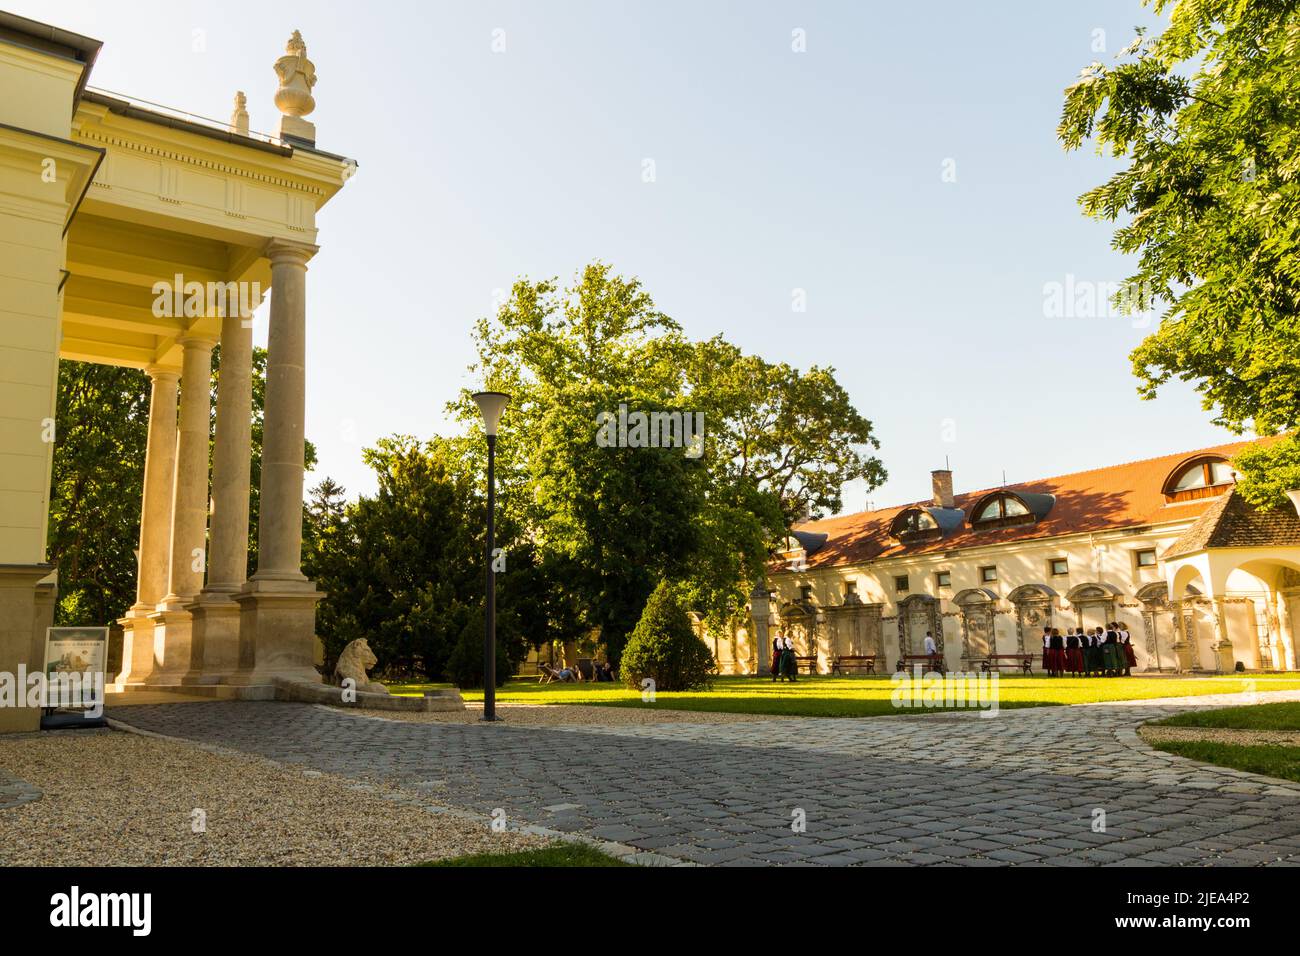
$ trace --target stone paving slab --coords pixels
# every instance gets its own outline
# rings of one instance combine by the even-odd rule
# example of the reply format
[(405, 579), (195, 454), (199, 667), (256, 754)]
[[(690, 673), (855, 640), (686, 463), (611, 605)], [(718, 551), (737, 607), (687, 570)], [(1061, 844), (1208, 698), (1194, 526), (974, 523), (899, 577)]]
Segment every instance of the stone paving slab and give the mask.
[[(1240, 702), (1244, 695), (1126, 704), (1010, 710), (991, 720), (970, 715), (852, 719), (783, 719), (725, 724), (586, 725), (576, 728), (412, 722), (361, 718), (328, 708), (278, 702), (212, 702), (132, 707), (109, 715), (134, 727), (364, 781), (393, 783), (410, 790), (412, 801), (445, 803), (487, 815), (501, 809), (510, 822), (535, 824), (706, 865), (977, 865), (1027, 863), (1054, 865), (1201, 864), (1251, 865), (1300, 862), (1300, 786), (1158, 753), (1139, 741), (1134, 729), (1139, 722), (1189, 709)], [(1104, 812), (1104, 831), (1093, 827)]]
[(41, 798), (43, 794), (39, 788), (0, 769), (0, 811), (21, 805)]

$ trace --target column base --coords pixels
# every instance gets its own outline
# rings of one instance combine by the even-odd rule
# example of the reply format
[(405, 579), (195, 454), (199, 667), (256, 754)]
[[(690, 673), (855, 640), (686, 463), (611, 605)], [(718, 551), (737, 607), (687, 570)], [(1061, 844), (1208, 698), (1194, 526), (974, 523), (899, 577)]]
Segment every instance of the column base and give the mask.
[(148, 686), (167, 685), (179, 685), (190, 668), (192, 649), (192, 616), (185, 606), (187, 599), (170, 595), (148, 617), (154, 624), (154, 655), (157, 665), (145, 682)]
[(1177, 663), (1176, 672), (1181, 673), (1190, 673), (1193, 669), (1191, 647), (1190, 643), (1176, 643), (1173, 646)]
[(218, 684), (238, 670), (241, 608), (234, 598), (234, 592), (222, 591), (210, 591), (205, 589), (185, 608), (192, 615), (192, 635), (190, 668), (180, 681), (184, 685)]
[(108, 687), (108, 691), (121, 691), (128, 687), (143, 686), (155, 669), (154, 648), (154, 622), (148, 617), (155, 610), (152, 605), (136, 604), (130, 608), (125, 616), (117, 620), (123, 631), (123, 644), (121, 668)]
[(1235, 666), (1235, 659), (1233, 651), (1233, 647), (1230, 642), (1224, 641), (1214, 646), (1216, 665), (1217, 670), (1221, 673), (1230, 674), (1234, 672)]
[[(20, 665), (29, 673), (40, 671), (44, 668), (45, 614), (42, 579), (47, 578), (54, 569), (52, 565), (0, 565), (0, 671), (18, 675)], [(42, 709), (26, 707), (26, 688), (16, 688), (14, 706), (0, 706), (0, 733), (34, 731), (39, 729)]]
[(233, 598), (240, 608), (239, 635), (239, 668), (223, 682), (232, 685), (269, 684), (276, 678), (319, 684), (322, 679), (314, 664), (316, 604), (325, 596), (312, 582), (253, 578)]

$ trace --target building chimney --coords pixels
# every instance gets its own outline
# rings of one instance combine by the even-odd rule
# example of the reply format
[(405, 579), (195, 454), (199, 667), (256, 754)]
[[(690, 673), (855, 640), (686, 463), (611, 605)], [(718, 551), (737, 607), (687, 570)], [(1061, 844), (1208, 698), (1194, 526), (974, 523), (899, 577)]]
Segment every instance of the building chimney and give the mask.
[(933, 503), (935, 507), (950, 509), (954, 507), (952, 472), (946, 469), (932, 471)]

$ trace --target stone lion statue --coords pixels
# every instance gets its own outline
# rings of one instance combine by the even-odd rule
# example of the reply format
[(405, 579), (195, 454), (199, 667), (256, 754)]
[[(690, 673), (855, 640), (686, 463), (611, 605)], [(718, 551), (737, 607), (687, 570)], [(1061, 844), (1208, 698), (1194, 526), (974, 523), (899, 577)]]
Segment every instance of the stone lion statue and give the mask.
[(350, 678), (355, 682), (355, 689), (359, 692), (388, 694), (387, 687), (377, 682), (372, 682), (366, 672), (376, 664), (377, 660), (366, 639), (362, 638), (351, 641), (344, 649), (340, 655), (334, 671), (334, 676), (341, 686), (343, 681)]

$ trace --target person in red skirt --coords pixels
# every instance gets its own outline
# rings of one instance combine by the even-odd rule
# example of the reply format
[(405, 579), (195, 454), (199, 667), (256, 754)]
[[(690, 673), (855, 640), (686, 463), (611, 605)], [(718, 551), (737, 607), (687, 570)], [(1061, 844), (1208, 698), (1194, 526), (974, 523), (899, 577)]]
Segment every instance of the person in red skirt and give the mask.
[(1053, 676), (1060, 676), (1064, 673), (1066, 664), (1065, 641), (1058, 629), (1052, 628), (1049, 642), (1049, 673)]
[(1137, 664), (1135, 652), (1131, 642), (1131, 635), (1127, 628), (1122, 625), (1117, 625), (1119, 628), (1120, 642), (1125, 661), (1124, 676), (1131, 676), (1131, 671)]
[(778, 630), (774, 639), (773, 644), (771, 672), (773, 682), (777, 681), (780, 674), (780, 660), (784, 647), (782, 637), (782, 632)]
[(1066, 640), (1066, 668), (1073, 676), (1082, 676), (1084, 668), (1082, 648), (1082, 637), (1081, 630), (1077, 628), (1071, 628)]

